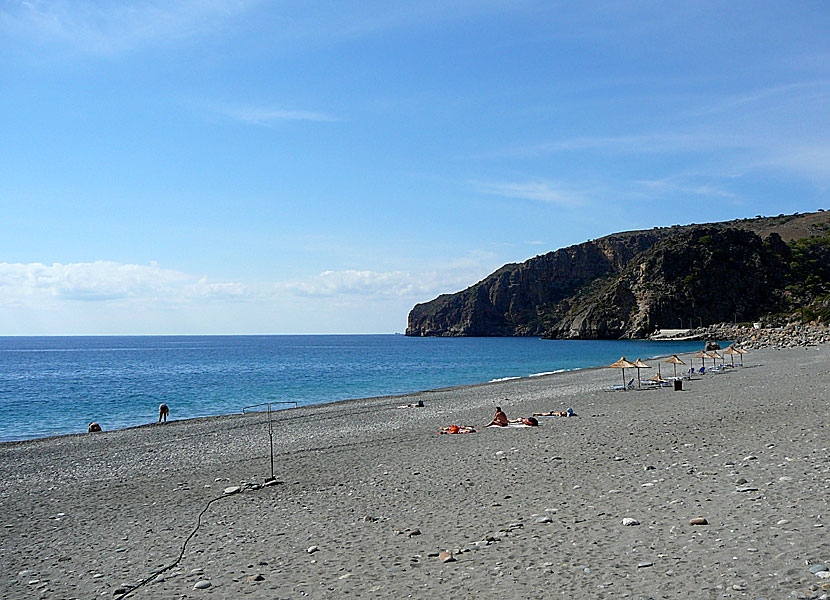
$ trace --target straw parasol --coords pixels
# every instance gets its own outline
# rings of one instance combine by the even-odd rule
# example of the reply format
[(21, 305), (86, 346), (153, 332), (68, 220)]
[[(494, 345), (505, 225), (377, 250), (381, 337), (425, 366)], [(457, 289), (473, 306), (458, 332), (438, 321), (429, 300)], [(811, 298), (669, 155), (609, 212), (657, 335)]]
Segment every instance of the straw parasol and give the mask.
[(751, 353), (748, 350), (738, 347), (735, 348), (741, 356), (741, 363), (740, 361), (741, 366), (743, 366), (742, 357), (742, 355)]
[(692, 358), (700, 358), (702, 367), (704, 367), (705, 366), (704, 359), (709, 356), (704, 350), (700, 350), (691, 357)]
[(633, 363), (637, 371), (638, 384), (638, 388), (640, 388), (640, 369), (645, 368), (651, 368), (648, 364), (644, 363), (641, 358), (637, 358), (637, 360)]
[(663, 379), (659, 373), (658, 374), (648, 379), (648, 381), (652, 381), (659, 384), (666, 383), (667, 383), (667, 381)]
[(724, 348), (723, 354), (726, 355), (730, 355), (731, 360), (731, 364), (734, 368), (734, 355), (739, 355), (742, 353), (736, 349), (731, 345), (730, 346), (725, 349)]
[(713, 359), (713, 367), (717, 366), (716, 365), (716, 361), (718, 358), (723, 359), (723, 356), (720, 354), (715, 350), (707, 353), (708, 357), (709, 357)]
[(672, 355), (668, 358), (662, 361), (673, 364), (674, 368), (674, 373), (675, 379), (677, 376), (676, 370), (678, 364), (685, 365), (685, 363), (676, 355)]
[(627, 360), (625, 356), (622, 356), (619, 360), (613, 363), (607, 367), (610, 368), (621, 368), (622, 372), (623, 389), (627, 388), (626, 387), (625, 375), (624, 368), (636, 368), (635, 364)]

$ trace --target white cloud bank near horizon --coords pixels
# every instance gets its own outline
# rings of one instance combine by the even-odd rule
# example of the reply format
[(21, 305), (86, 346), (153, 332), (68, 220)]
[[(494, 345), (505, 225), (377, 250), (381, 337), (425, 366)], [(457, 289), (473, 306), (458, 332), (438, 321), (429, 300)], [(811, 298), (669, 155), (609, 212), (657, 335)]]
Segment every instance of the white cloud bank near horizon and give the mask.
[[(350, 333), (354, 331), (337, 329), (346, 323), (361, 322), (369, 331), (400, 331), (413, 304), (430, 300), (441, 293), (459, 290), (475, 282), (491, 270), (472, 258), (445, 264), (441, 270), (413, 273), (402, 271), (382, 272), (367, 270), (326, 271), (300, 280), (267, 282), (212, 281), (208, 277), (165, 268), (154, 262), (146, 265), (101, 261), (78, 263), (0, 263), (0, 326), (6, 335), (69, 334), (190, 333), (192, 320), (213, 322), (214, 333), (269, 333), (279, 331), (294, 333)], [(305, 331), (292, 329), (302, 322), (314, 322), (314, 326)], [(132, 324), (140, 322), (153, 323), (149, 328)], [(295, 319), (302, 312), (311, 320)]]

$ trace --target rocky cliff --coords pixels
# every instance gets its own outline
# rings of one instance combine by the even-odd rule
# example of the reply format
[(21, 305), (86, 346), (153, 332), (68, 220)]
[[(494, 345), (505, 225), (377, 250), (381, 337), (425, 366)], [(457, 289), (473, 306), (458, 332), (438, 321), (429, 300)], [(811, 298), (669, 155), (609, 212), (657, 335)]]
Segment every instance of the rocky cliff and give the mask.
[(792, 240), (827, 234), (830, 229), (830, 213), (821, 212), (726, 222), (620, 233), (541, 255), (520, 264), (508, 264), (480, 282), (456, 294), (446, 294), (411, 309), (406, 334), (412, 336), (541, 336), (557, 338), (611, 339), (646, 336), (657, 327), (677, 327), (737, 319), (750, 320), (782, 305), (788, 273), (789, 248), (780, 237)]
[(545, 332), (544, 337), (594, 339), (641, 338), (660, 328), (680, 328), (694, 320), (696, 324), (736, 320), (747, 321), (778, 309), (783, 301), (783, 290), (790, 249), (774, 232), (764, 241), (755, 233), (734, 229), (701, 228), (681, 231), (663, 239), (630, 261), (618, 275), (573, 305), (572, 309)]
[(406, 334), (412, 336), (487, 336), (541, 335), (555, 323), (557, 315), (564, 314), (569, 306), (566, 301), (595, 280), (618, 273), (632, 258), (653, 245), (661, 236), (655, 232), (635, 232), (609, 236), (535, 257), (521, 264), (508, 264), (478, 283), (459, 293), (442, 295), (427, 303), (416, 305), (410, 313)]

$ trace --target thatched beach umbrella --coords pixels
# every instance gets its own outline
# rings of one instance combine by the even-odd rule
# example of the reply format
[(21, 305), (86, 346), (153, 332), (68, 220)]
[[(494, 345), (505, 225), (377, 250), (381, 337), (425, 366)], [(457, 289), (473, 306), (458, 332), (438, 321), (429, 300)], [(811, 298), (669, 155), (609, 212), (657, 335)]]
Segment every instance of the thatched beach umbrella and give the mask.
[(662, 361), (673, 364), (674, 370), (674, 377), (677, 377), (676, 369), (678, 364), (685, 365), (685, 363), (676, 355), (672, 355), (668, 358)]
[(722, 354), (721, 356), (716, 350), (707, 353), (708, 357), (712, 358), (713, 360), (713, 367), (717, 366), (716, 365), (716, 360), (719, 358), (723, 358)]
[(738, 351), (739, 355), (741, 355), (741, 359), (740, 363), (742, 367), (743, 366), (742, 357), (742, 355), (747, 354), (749, 354), (749, 351), (745, 349), (738, 347), (734, 348)]
[(728, 347), (723, 351), (724, 355), (730, 355), (731, 363), (731, 364), (734, 368), (734, 355), (740, 355), (741, 353), (731, 345)]
[(691, 357), (692, 358), (700, 358), (701, 360), (701, 367), (705, 367), (704, 359), (709, 356), (708, 355), (704, 350), (700, 350)]
[(650, 366), (642, 361), (643, 360), (639, 358), (633, 363), (636, 369), (637, 367), (638, 389), (641, 385), (640, 380), (640, 369), (645, 368), (651, 368)]
[[(652, 381), (659, 384), (666, 383), (667, 383), (667, 381), (663, 379), (659, 373), (658, 374), (648, 379), (648, 381)], [(659, 369), (659, 364), (658, 367)]]
[(627, 360), (625, 356), (622, 356), (619, 360), (613, 363), (607, 367), (610, 368), (621, 368), (622, 372), (623, 389), (627, 388), (626, 387), (625, 374), (625, 368), (636, 368), (634, 364)]

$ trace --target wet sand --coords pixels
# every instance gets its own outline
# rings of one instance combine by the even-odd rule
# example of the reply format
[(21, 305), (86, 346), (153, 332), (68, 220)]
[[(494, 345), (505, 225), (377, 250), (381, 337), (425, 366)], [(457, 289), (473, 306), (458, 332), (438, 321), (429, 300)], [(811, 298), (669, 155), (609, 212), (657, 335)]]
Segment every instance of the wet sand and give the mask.
[[(120, 598), (224, 598), (785, 598), (830, 595), (830, 582), (816, 566), (830, 566), (830, 345), (786, 350), (761, 350), (743, 358), (747, 366), (685, 382), (683, 390), (603, 391), (621, 380), (618, 370), (588, 370), (387, 398), (368, 399), (279, 412), (274, 417), (275, 485), (261, 486), (270, 474), (268, 430), (263, 414), (180, 421), (125, 430), (0, 444), (0, 595), (4, 598)], [(511, 418), (573, 407), (579, 418), (543, 418), (539, 428), (501, 430), (490, 428), (466, 435), (437, 435), (438, 428), (449, 424), (484, 426), (498, 403)], [(425, 408), (395, 408), (422, 399)], [(690, 525), (695, 518), (707, 519), (707, 525)]]

